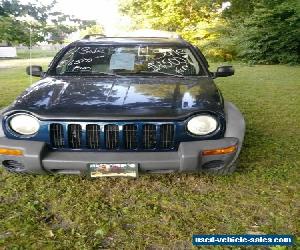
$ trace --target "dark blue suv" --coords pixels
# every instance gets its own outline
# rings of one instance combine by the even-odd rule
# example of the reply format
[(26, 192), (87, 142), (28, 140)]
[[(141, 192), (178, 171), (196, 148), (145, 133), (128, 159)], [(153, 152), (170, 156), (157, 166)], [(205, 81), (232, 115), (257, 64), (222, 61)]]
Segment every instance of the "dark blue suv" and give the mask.
[(241, 149), (245, 131), (245, 123), (242, 115), (232, 103), (224, 101), (221, 93), (214, 83), (213, 78), (234, 75), (232, 66), (221, 66), (214, 72), (208, 71), (208, 63), (199, 49), (180, 38), (120, 37), (89, 36), (84, 39), (74, 42), (62, 49), (55, 57), (45, 73), (40, 66), (27, 67), (28, 74), (41, 77), (39, 81), (28, 88), (12, 105), (1, 111), (0, 146), (0, 162), (8, 171), (20, 173), (33, 173), (84, 174), (92, 177), (113, 176), (130, 176), (135, 177), (140, 173), (201, 172), (220, 174), (230, 174), (235, 168), (235, 163)]

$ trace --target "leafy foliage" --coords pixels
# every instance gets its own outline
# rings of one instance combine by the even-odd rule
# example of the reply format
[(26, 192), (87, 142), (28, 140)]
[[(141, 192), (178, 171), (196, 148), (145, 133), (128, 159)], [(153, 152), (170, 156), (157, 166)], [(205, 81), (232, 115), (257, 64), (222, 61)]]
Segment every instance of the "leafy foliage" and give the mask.
[(104, 32), (104, 31), (103, 27), (97, 24), (93, 25), (84, 29), (85, 30), (81, 30), (80, 35), (83, 37), (87, 35), (98, 34), (103, 34)]
[[(163, 29), (167, 31), (175, 32), (181, 35), (186, 39), (202, 48), (202, 49), (209, 43), (216, 39), (217, 33), (208, 31), (217, 26), (223, 20), (220, 20), (218, 11), (221, 7), (221, 3), (217, 1), (211, 1), (201, 0), (197, 1), (189, 0), (165, 0), (161, 1), (151, 0), (122, 0), (120, 7), (121, 12), (127, 14), (133, 18), (134, 22), (133, 28), (144, 28)], [(208, 56), (220, 53), (216, 50), (206, 49), (205, 51)]]
[(225, 60), (240, 59), (257, 63), (299, 63), (299, 36), (299, 5), (297, 8), (297, 0), (233, 0), (229, 1), (231, 5), (226, 8), (222, 8), (223, 1), (219, 0), (215, 1), (210, 1), (200, 0), (196, 1), (188, 0), (123, 0), (120, 5), (120, 9), (123, 13), (132, 17), (134, 21), (134, 28), (145, 28), (162, 29), (179, 33), (186, 39), (201, 48), (205, 55), (211, 59)]
[(238, 28), (239, 32), (237, 39), (239, 52), (239, 56), (249, 61), (252, 61), (256, 63), (300, 63), (300, 16), (298, 11), (297, 13), (296, 1), (281, 1), (282, 3), (275, 4), (272, 2), (265, 1), (256, 5), (252, 14), (251, 17), (247, 18), (241, 27)]
[(20, 3), (19, 0), (0, 0), (0, 40), (6, 41), (10, 44), (24, 44), (29, 46), (29, 37), (31, 32), (32, 45), (38, 42), (47, 41), (55, 43), (62, 43), (67, 35), (81, 28), (85, 28), (95, 24), (95, 21), (89, 21), (77, 19), (72, 16), (66, 15), (60, 12), (56, 12), (52, 11), (56, 3), (55, 1), (47, 5), (38, 4), (38, 2), (25, 4)]
[(171, 0), (157, 1), (153, 0), (149, 1), (145, 0), (126, 0), (121, 3), (121, 11), (128, 14), (134, 18), (139, 26), (143, 26), (146, 28), (159, 28), (163, 27), (165, 29), (169, 31), (176, 31), (191, 30), (197, 26), (199, 22), (205, 19), (209, 19), (214, 14), (208, 11), (214, 9), (215, 5), (208, 4), (208, 1), (202, 0), (197, 1), (189, 0)]

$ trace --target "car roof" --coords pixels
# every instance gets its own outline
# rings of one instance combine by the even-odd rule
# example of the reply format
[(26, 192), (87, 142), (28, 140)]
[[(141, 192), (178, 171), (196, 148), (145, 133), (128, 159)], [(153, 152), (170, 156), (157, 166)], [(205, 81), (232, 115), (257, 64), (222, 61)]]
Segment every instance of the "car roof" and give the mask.
[(181, 38), (158, 37), (101, 37), (91, 38), (87, 37), (87, 38), (82, 39), (75, 42), (72, 44), (79, 45), (111, 45), (115, 44), (119, 45), (124, 44), (128, 45), (141, 44), (150, 45), (148, 44), (155, 45), (172, 45), (187, 46), (190, 44)]

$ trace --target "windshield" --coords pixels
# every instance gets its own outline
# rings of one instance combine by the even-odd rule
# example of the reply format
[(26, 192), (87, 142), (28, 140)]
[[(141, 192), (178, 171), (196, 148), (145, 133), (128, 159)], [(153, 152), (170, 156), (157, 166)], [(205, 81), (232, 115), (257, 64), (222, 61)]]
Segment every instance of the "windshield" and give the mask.
[(139, 46), (86, 46), (70, 48), (59, 61), (55, 66), (54, 73), (58, 75), (101, 75), (124, 74), (164, 75), (183, 76), (204, 75), (203, 69), (188, 47), (178, 47), (152, 46), (143, 45)]

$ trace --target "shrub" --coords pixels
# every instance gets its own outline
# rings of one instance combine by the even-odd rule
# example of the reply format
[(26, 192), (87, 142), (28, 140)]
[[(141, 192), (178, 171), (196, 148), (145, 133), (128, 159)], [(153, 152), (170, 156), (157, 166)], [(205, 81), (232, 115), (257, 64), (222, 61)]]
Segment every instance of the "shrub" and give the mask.
[(244, 23), (239, 28), (238, 26), (236, 40), (237, 42), (238, 56), (244, 60), (256, 63), (270, 64), (283, 63), (291, 63), (293, 64), (300, 63), (300, 22), (299, 11), (297, 10), (295, 1), (282, 1), (278, 4), (270, 3), (268, 1), (256, 5), (252, 15), (245, 19)]

